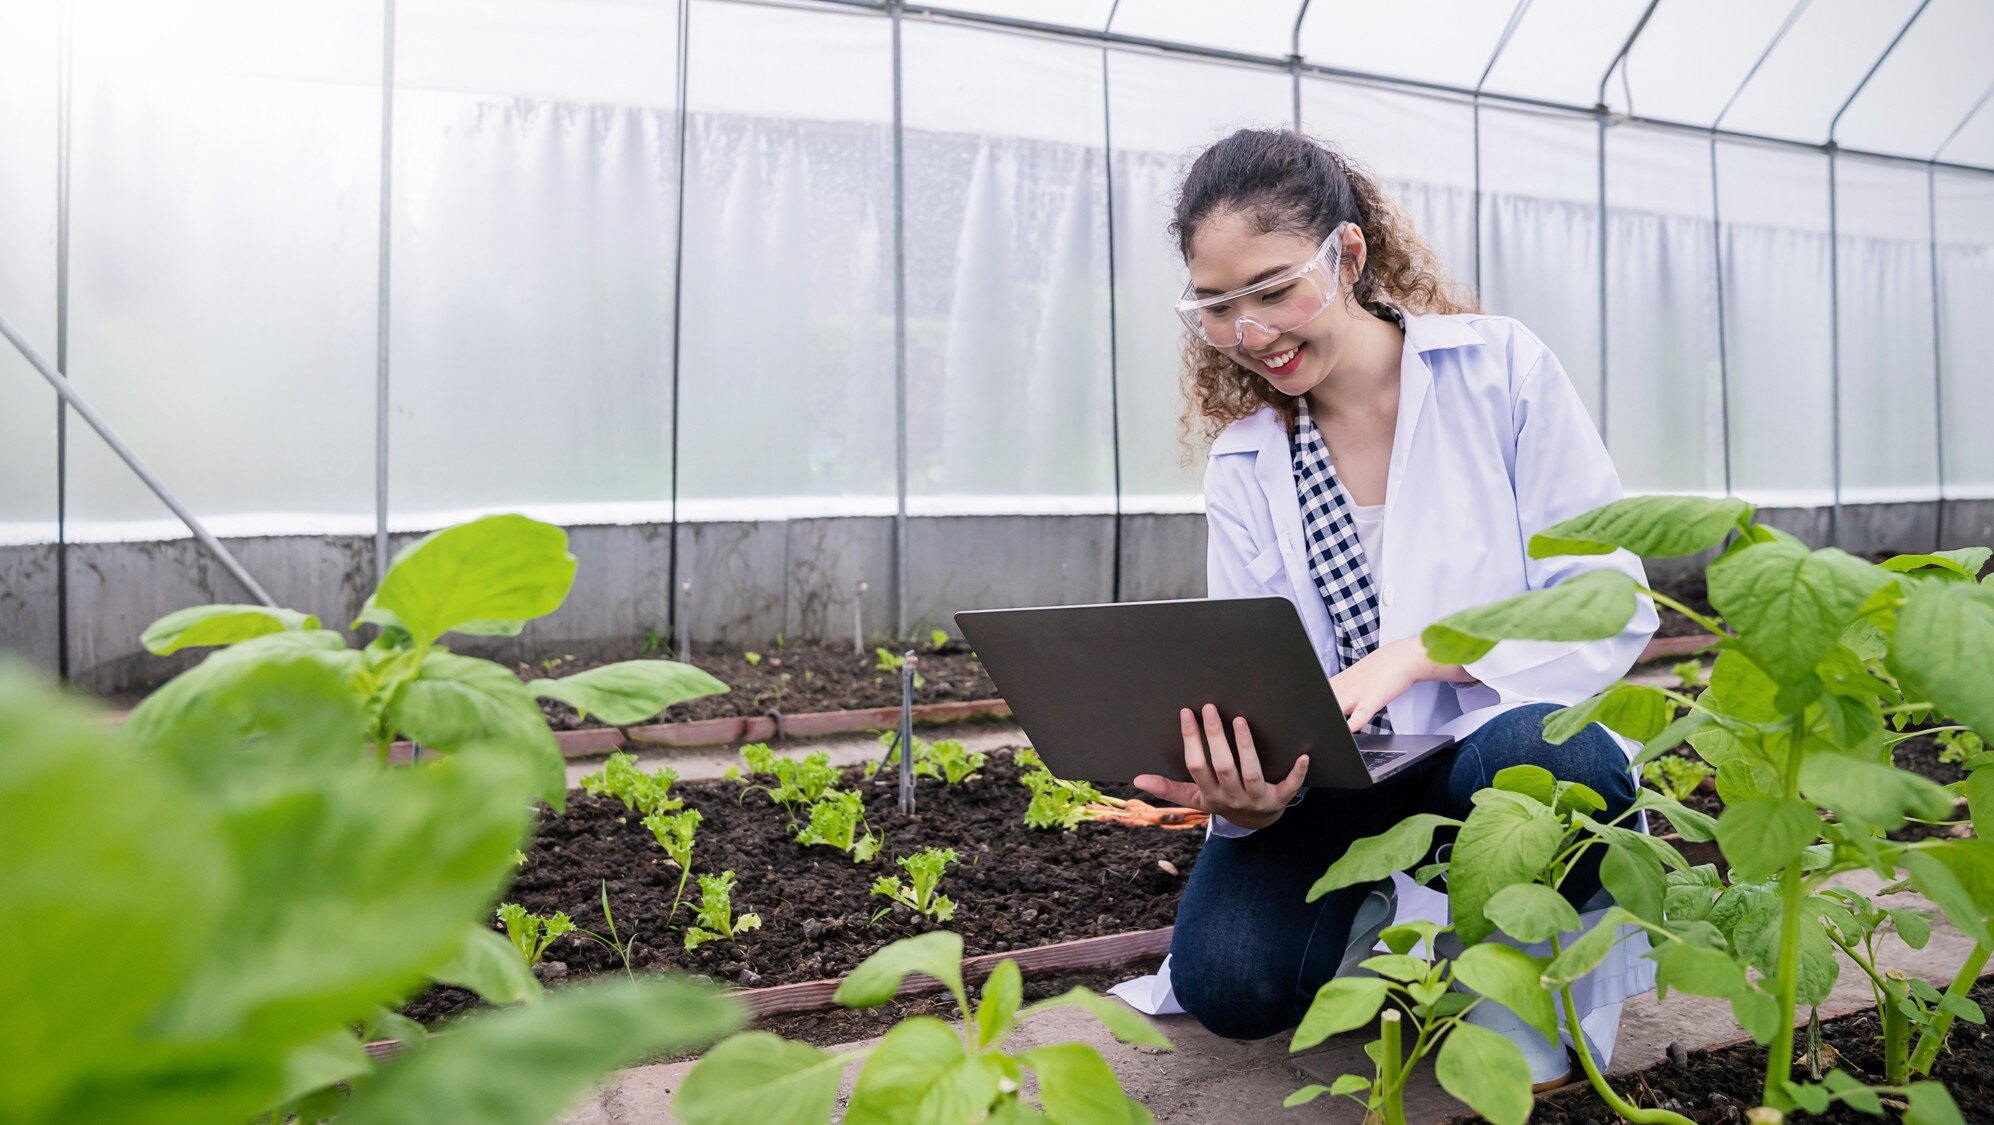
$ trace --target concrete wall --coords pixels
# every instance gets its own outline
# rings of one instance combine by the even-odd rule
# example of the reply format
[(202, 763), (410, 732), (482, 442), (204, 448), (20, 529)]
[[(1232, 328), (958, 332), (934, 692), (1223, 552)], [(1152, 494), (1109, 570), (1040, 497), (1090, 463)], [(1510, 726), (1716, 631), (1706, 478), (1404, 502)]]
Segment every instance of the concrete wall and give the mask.
[[(867, 517), (681, 525), (676, 529), (680, 590), (670, 588), (673, 530), (668, 524), (571, 528), (570, 548), (580, 561), (576, 585), (564, 607), (514, 638), (452, 638), (453, 648), (512, 663), (570, 654), (585, 658), (625, 658), (669, 632), (674, 610), (696, 644), (761, 645), (776, 637), (849, 637), (857, 602), (867, 638), (893, 631), (895, 576), (894, 521)], [(952, 627), (950, 615), (963, 608), (1098, 602), (1115, 598), (1116, 520), (1109, 515), (913, 517), (907, 524), (906, 610), (909, 633)], [(143, 690), (198, 660), (197, 652), (162, 660), (142, 651), (137, 637), (150, 621), (189, 604), (249, 601), (246, 592), (192, 541), (73, 544), (68, 547), (68, 647), (72, 682), (108, 694)], [(233, 539), (226, 544), (282, 605), (318, 614), (327, 627), (345, 627), (373, 585), (372, 540), (361, 537)], [(1202, 515), (1125, 515), (1120, 522), (1120, 596), (1127, 601), (1195, 597), (1203, 594), (1205, 533)], [(1994, 544), (1994, 500), (1844, 507), (1839, 520), (1840, 546), (1853, 551), (1923, 551), (1938, 545)], [(0, 546), (0, 646), (54, 673), (59, 653), (54, 546)], [(1763, 511), (1760, 519), (1815, 544), (1826, 541), (1833, 519), (1826, 508)], [(1701, 566), (1695, 558), (1649, 562), (1650, 579), (1662, 582)], [(395, 550), (415, 537), (396, 536)]]

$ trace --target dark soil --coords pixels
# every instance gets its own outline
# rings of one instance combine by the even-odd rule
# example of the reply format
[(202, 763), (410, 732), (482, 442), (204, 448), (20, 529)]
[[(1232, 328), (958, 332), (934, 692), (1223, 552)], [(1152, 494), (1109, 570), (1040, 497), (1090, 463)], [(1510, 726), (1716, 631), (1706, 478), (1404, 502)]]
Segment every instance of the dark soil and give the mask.
[[(928, 641), (870, 645), (863, 655), (854, 654), (849, 645), (823, 641), (792, 641), (754, 651), (759, 659), (751, 664), (742, 648), (694, 645), (691, 662), (730, 686), (729, 693), (697, 699), (670, 708), (654, 722), (676, 722), (778, 712), (790, 714), (897, 706), (901, 703), (900, 673), (879, 669), (876, 648), (885, 647), (896, 656), (914, 648), (920, 683), (914, 691), (915, 704), (995, 699), (999, 693), (966, 643), (953, 639), (936, 650)], [(565, 677), (612, 661), (570, 660), (554, 657), (538, 663), (520, 663), (512, 667), (522, 680)], [(565, 704), (542, 700), (541, 705), (553, 730), (570, 730), (604, 726), (593, 717), (584, 720)]]
[[(1709, 603), (1705, 575), (1700, 571), (1654, 585), (1656, 591), (1701, 614), (1712, 616), (1715, 612)], [(1657, 605), (1660, 622), (1656, 637), (1681, 637), (1707, 634), (1709, 630), (1672, 609)]]
[[(1965, 775), (1960, 766), (1941, 761), (1939, 755), (1941, 748), (1935, 736), (1921, 735), (1904, 740), (1894, 748), (1894, 759), (1897, 766), (1943, 785), (1961, 780)], [(1971, 835), (1970, 827), (1963, 824), (1946, 825), (1908, 823), (1890, 835), (1892, 839), (1902, 841)], [(1692, 809), (1714, 817), (1721, 814), (1725, 806), (1717, 792), (1714, 777), (1706, 779), (1683, 803)], [(1675, 831), (1663, 815), (1651, 813), (1651, 830), (1657, 834)], [(1694, 750), (1685, 745), (1670, 752), (1675, 756), (1695, 758)]]
[[(618, 931), (638, 941), (631, 961), (637, 969), (676, 969), (747, 987), (840, 977), (886, 943), (937, 927), (899, 907), (871, 922), (887, 900), (869, 893), (874, 877), (899, 870), (891, 861), (929, 846), (953, 847), (960, 856), (939, 887), (958, 904), (947, 928), (963, 935), (968, 956), (1169, 925), (1174, 919), (1177, 898), (1203, 842), (1203, 832), (1138, 829), (1087, 823), (1070, 832), (1027, 829), (1022, 820), (1029, 798), (1007, 753), (992, 755), (981, 776), (952, 788), (924, 778), (919, 784), (919, 812), (908, 818), (897, 811), (894, 786), (866, 784), (856, 770), (846, 775), (866, 796), (868, 822), (885, 840), (879, 858), (861, 866), (834, 849), (795, 844), (786, 814), (763, 794), (728, 782), (685, 782), (672, 790), (703, 815), (694, 851), (695, 873), (737, 872), (733, 908), (760, 915), (762, 928), (687, 952), (681, 934), (693, 911), (687, 904), (666, 924), (679, 875), (645, 827), (616, 800), (572, 792), (566, 816), (545, 815), (509, 898), (540, 914), (565, 910), (578, 926), (605, 933), (599, 895), (605, 879)], [(576, 976), (622, 969), (613, 952), (584, 938), (559, 938), (545, 956)], [(409, 1005), (408, 1014), (425, 1021), (443, 1018), (476, 1002), (462, 990), (437, 989)]]
[[(1611, 1079), (1617, 1094), (1641, 1106), (1667, 1108), (1709, 1125), (1744, 1125), (1744, 1111), (1760, 1104), (1766, 1061), (1766, 1049), (1748, 1042), (1741, 1045), (1688, 1052), (1685, 1065), (1665, 1063)], [(1994, 1037), (1987, 1028), (1957, 1021), (1932, 1077), (1946, 1085), (1967, 1122), (1994, 1122)], [(1823, 1070), (1839, 1067), (1867, 1083), (1880, 1083), (1883, 1066), (1880, 1026), (1873, 1010), (1822, 1023), (1825, 1056), (1829, 1047), (1838, 1058), (1824, 1061)], [(1533, 1125), (1611, 1125), (1619, 1120), (1587, 1084), (1581, 1083), (1540, 1100), (1531, 1118)], [(1825, 1115), (1792, 1115), (1809, 1121), (1868, 1122), (1900, 1120), (1900, 1113), (1887, 1104), (1884, 1118), (1861, 1114), (1837, 1103)], [(1994, 1003), (1994, 981), (1984, 980), (1973, 991), (1973, 1000), (1984, 1005)], [(1797, 1078), (1808, 1075), (1804, 1063), (1795, 1066)]]

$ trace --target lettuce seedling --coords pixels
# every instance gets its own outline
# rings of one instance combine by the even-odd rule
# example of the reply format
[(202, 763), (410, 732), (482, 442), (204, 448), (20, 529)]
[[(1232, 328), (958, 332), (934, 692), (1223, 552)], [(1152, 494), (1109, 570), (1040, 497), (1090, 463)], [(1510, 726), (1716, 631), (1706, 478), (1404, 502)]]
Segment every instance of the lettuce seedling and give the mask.
[(1113, 806), (1121, 802), (1103, 796), (1095, 787), (1085, 781), (1069, 781), (1053, 775), (1032, 748), (1026, 747), (1014, 753), (1014, 760), (1028, 770), (1018, 779), (1033, 795), (1025, 814), (1025, 823), (1032, 828), (1073, 830), (1081, 821), (1093, 818), (1087, 806), (1098, 803)]
[[(947, 922), (953, 915), (955, 904), (948, 896), (936, 893), (936, 889), (949, 864), (954, 863), (958, 858), (955, 850), (930, 847), (911, 855), (899, 858), (896, 862), (907, 874), (912, 888), (904, 887), (898, 876), (888, 875), (877, 877), (870, 894), (885, 897), (939, 923)], [(890, 905), (873, 916), (873, 922), (892, 909)]]
[(796, 842), (806, 846), (828, 846), (844, 852), (860, 863), (869, 862), (878, 852), (881, 842), (865, 822), (863, 812), (863, 798), (857, 791), (841, 790), (826, 794), (810, 806), (808, 821), (795, 835)]
[[(944, 930), (894, 942), (865, 960), (838, 988), (833, 1001), (849, 1008), (871, 1008), (891, 1002), (911, 974), (921, 973), (941, 983), (954, 998), (962, 1020), (959, 1027), (929, 1015), (903, 1020), (873, 1046), (832, 1052), (756, 1030), (735, 1035), (701, 1057), (672, 1098), (672, 1115), (690, 1125), (729, 1125), (739, 1121), (828, 1122), (834, 1115), (846, 1067), (863, 1059), (843, 1119), (852, 1122), (1139, 1122), (1153, 1119), (1145, 1107), (1126, 1096), (1107, 1061), (1092, 1046), (1078, 1042), (1052, 1043), (1009, 1054), (1002, 1049), (1009, 1034), (1024, 1020), (1053, 1008), (1078, 1008), (1098, 1018), (1120, 1041), (1161, 1050), (1173, 1047), (1141, 1014), (1081, 987), (1029, 1006), (1023, 1004), (1022, 975), (1015, 961), (1001, 961), (982, 987), (979, 1003), (972, 1008), (962, 974), (962, 938)], [(1038, 1107), (1024, 1100), (1025, 1071), (1036, 1074)]]
[(1652, 760), (1643, 766), (1641, 772), (1642, 779), (1654, 789), (1678, 801), (1687, 800), (1705, 780), (1716, 772), (1715, 767), (1698, 759), (1669, 755)]
[(653, 835), (660, 846), (681, 871), (667, 923), (671, 923), (680, 904), (691, 869), (691, 859), (696, 831), (704, 818), (699, 811), (690, 809), (672, 814), (654, 814), (645, 818), (642, 823)]
[[(841, 779), (841, 773), (830, 765), (828, 752), (813, 752), (800, 759), (775, 755), (765, 743), (743, 745), (740, 752), (749, 768), (744, 776), (739, 771), (723, 772), (723, 776), (762, 791), (794, 817), (798, 808), (811, 804), (835, 787)], [(767, 777), (773, 781), (773, 785), (759, 786), (750, 783), (755, 777)]]
[[(959, 740), (952, 739), (930, 742), (917, 736), (914, 740), (913, 771), (917, 777), (928, 777), (953, 786), (969, 779), (987, 763), (987, 754), (980, 751), (971, 751)], [(891, 771), (899, 762), (899, 749), (896, 730), (878, 731), (877, 740), (888, 751), (880, 768)]]
[(532, 914), (518, 903), (504, 903), (498, 909), (495, 916), (503, 923), (508, 937), (529, 968), (537, 964), (554, 941), (576, 929), (566, 912), (556, 912), (548, 916)]
[(678, 773), (667, 766), (648, 773), (637, 769), (635, 756), (618, 751), (610, 755), (602, 769), (583, 776), (579, 785), (591, 795), (616, 797), (629, 810), (645, 816), (679, 809), (684, 802), (669, 795), (670, 786), (678, 780)]
[(758, 915), (751, 913), (733, 914), (730, 894), (736, 883), (735, 873), (730, 870), (717, 875), (702, 875), (698, 878), (701, 896), (694, 923), (684, 932), (684, 948), (689, 951), (709, 942), (734, 939), (744, 932), (759, 928), (762, 923)]
[[(876, 657), (875, 670), (898, 674), (906, 667), (907, 659), (905, 655), (894, 653), (884, 647), (875, 649)], [(913, 686), (917, 689), (924, 687), (926, 682), (924, 677), (917, 672), (913, 680)]]

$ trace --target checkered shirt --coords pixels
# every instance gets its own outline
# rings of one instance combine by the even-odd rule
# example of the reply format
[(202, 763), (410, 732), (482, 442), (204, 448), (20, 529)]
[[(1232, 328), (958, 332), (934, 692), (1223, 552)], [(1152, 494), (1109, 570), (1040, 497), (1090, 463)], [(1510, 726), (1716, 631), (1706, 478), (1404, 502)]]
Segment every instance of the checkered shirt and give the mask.
[[(1304, 398), (1297, 401), (1290, 441), (1294, 476), (1301, 505), (1310, 574), (1332, 620), (1341, 665), (1347, 669), (1377, 647), (1380, 624), (1379, 601), (1350, 510), (1351, 503), (1334, 470), (1328, 451)], [(1364, 726), (1364, 733), (1391, 733), (1391, 725), (1382, 709)]]

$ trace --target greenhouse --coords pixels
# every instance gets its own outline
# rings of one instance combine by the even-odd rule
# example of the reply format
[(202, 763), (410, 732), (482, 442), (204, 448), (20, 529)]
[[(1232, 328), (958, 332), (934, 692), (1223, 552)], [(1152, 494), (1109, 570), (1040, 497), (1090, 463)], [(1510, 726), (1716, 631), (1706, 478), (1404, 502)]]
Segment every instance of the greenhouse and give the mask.
[(1994, 444), (1994, 5), (1982, 0), (1239, 0), (481, 0), (0, 0), (0, 801), (0, 893), (20, 922), (0, 961), (0, 1121), (656, 1122), (1589, 1121), (1992, 1120), (1994, 851), (1976, 832), (1994, 792)]

